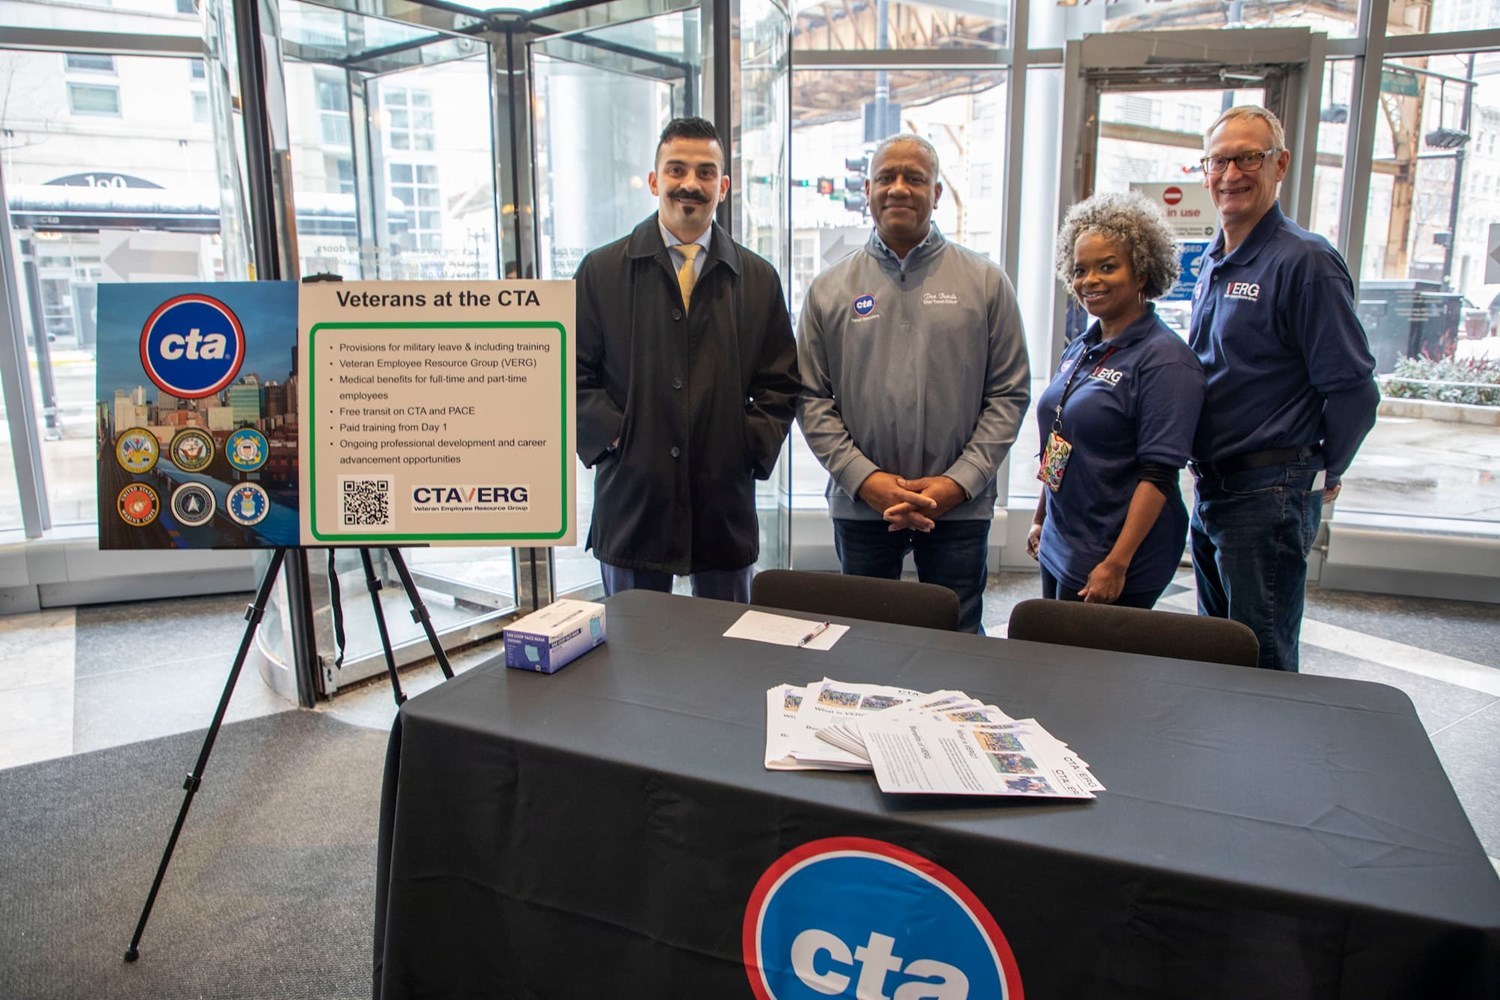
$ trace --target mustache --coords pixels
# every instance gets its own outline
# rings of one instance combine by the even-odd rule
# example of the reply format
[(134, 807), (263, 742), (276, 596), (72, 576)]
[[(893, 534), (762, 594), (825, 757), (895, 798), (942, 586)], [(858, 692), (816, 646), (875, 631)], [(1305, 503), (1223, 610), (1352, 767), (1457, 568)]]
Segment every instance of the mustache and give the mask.
[(685, 190), (672, 193), (669, 197), (672, 200), (683, 202), (692, 202), (700, 204), (706, 204), (709, 199), (701, 193), (696, 191), (689, 191)]

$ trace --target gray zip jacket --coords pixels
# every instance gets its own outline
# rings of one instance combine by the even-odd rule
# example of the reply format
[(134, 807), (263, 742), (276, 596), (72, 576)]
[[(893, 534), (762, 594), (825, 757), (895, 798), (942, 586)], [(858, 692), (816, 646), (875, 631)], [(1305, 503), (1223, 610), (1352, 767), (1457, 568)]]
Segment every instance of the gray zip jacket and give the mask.
[(810, 448), (831, 475), (827, 493), (832, 518), (877, 519), (883, 514), (856, 498), (859, 487), (872, 472), (885, 471), (910, 479), (943, 474), (960, 484), (969, 499), (943, 516), (948, 520), (992, 518), (997, 493), (996, 474), (1016, 436), (1029, 400), (1029, 372), (1024, 333), (1013, 287), (999, 265), (944, 238), (933, 224), (927, 238), (901, 261), (873, 232), (868, 243), (819, 274), (810, 287), (799, 319), (798, 350), (803, 391), (797, 417)]

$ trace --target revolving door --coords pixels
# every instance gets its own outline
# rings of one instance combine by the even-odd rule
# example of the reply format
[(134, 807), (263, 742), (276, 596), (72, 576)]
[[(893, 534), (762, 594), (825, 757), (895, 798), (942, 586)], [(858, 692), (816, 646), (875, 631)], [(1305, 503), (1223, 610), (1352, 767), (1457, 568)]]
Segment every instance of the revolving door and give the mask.
[[(499, 10), (378, 0), (371, 2), (262, 1), (272, 211), (283, 278), (332, 273), (350, 280), (567, 279), (587, 251), (624, 235), (657, 207), (646, 182), (661, 127), (673, 116), (702, 115), (716, 121), (726, 141), (732, 195), (720, 209), (719, 224), (786, 273), (790, 263), (788, 197), (790, 16), (777, 0), (725, 0), (705, 6), (681, 0), (636, 0)], [(597, 563), (583, 548), (592, 512), (592, 473), (578, 464), (578, 546), (557, 549), (413, 548), (405, 554), (446, 647), (453, 648), (494, 636), (509, 619), (564, 595), (595, 598), (601, 592)], [(262, 672), (273, 687), (291, 695), (297, 670), (311, 670), (315, 692), (325, 695), (384, 670), (383, 652), (362, 619), (373, 617), (357, 550), (338, 550), (331, 556), (311, 553), (308, 619), (316, 653), (293, 656), (296, 618), (279, 590), (264, 630)], [(783, 565), (789, 548), (789, 462), (758, 491), (763, 567)], [(404, 592), (396, 585), (381, 592), (399, 665), (429, 655), (422, 632), (406, 613)], [(332, 603), (342, 591), (346, 644), (337, 649)]]

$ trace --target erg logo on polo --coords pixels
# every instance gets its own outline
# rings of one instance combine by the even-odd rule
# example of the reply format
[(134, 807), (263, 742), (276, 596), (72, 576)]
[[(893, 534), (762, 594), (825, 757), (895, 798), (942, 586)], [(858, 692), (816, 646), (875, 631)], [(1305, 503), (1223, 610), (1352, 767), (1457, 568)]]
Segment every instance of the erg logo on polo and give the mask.
[(245, 335), (240, 321), (226, 305), (210, 296), (195, 293), (174, 296), (156, 308), (143, 326), (140, 342), (140, 356), (145, 373), (158, 388), (174, 396), (185, 399), (205, 398), (222, 390), (232, 382), (240, 369), (245, 354)]
[(873, 295), (865, 294), (855, 298), (853, 302), (853, 309), (856, 314), (860, 316), (868, 316), (873, 310), (875, 306), (875, 299)]
[(1260, 294), (1260, 287), (1259, 283), (1236, 281), (1227, 284), (1224, 297), (1257, 302)]
[(759, 879), (746, 907), (742, 936), (744, 963), (756, 1000), (817, 1000), (831, 996), (912, 1000), (1022, 1000), (1020, 973), (1006, 939), (986, 907), (956, 876), (924, 857), (882, 841), (852, 836), (811, 841), (780, 857)]

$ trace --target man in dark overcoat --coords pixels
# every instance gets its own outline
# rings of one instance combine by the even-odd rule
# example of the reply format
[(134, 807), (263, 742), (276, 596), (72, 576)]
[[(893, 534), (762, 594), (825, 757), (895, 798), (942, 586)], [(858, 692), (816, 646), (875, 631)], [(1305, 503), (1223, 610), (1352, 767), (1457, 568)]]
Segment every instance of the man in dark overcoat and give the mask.
[(729, 189), (722, 145), (712, 124), (698, 117), (670, 121), (661, 135), (649, 184), (660, 208), (626, 237), (587, 254), (577, 272), (577, 454), (595, 473), (595, 504), (587, 544), (599, 559), (606, 595), (632, 588), (670, 591), (674, 575), (690, 574), (695, 595), (746, 602), (759, 546), (754, 480), (769, 478), (787, 434), (799, 388), (794, 339), (779, 277), (768, 262), (734, 241), (712, 218)]

